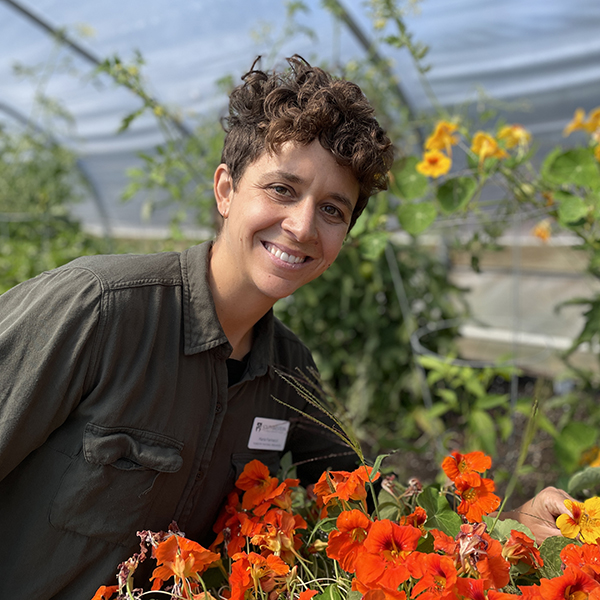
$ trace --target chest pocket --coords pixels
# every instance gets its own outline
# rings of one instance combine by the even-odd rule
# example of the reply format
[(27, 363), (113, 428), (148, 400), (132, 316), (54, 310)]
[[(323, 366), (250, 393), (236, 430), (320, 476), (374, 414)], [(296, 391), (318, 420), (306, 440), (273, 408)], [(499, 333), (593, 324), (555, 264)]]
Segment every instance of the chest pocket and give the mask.
[(134, 536), (136, 531), (143, 528), (153, 500), (159, 489), (168, 482), (168, 475), (178, 472), (184, 462), (181, 455), (183, 444), (175, 439), (151, 432), (130, 428), (110, 428), (88, 423), (84, 431), (82, 450), (73, 459), (64, 474), (50, 511), (50, 521), (53, 526), (119, 544), (124, 544)]

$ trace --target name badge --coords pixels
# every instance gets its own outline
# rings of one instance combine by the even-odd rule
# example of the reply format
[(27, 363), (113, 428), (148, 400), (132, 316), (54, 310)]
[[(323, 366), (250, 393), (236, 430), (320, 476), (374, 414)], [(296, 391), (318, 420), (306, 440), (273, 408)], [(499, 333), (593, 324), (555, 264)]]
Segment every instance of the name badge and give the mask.
[(290, 424), (290, 421), (273, 419), (261, 417), (255, 417), (248, 443), (248, 449), (275, 450), (279, 451), (284, 449)]

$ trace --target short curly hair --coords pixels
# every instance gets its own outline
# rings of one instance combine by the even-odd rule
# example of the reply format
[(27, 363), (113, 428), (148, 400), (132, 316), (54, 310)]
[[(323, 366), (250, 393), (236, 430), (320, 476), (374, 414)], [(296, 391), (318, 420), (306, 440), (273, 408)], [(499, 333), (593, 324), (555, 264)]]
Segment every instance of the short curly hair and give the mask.
[(247, 166), (259, 158), (264, 151), (275, 152), (283, 144), (289, 141), (306, 146), (318, 138), (322, 147), (331, 152), (338, 164), (349, 168), (359, 183), (359, 197), (349, 224), (350, 229), (366, 206), (370, 196), (387, 188), (387, 175), (393, 161), (393, 148), (390, 140), (375, 118), (373, 108), (357, 84), (341, 79), (335, 78), (324, 70), (312, 66), (297, 54), (287, 59), (291, 69), (286, 71), (269, 73), (254, 69), (257, 60), (250, 71), (242, 77), (244, 83), (235, 88), (230, 95), (228, 116), (222, 120), (226, 133), (221, 161), (227, 165), (235, 189)]

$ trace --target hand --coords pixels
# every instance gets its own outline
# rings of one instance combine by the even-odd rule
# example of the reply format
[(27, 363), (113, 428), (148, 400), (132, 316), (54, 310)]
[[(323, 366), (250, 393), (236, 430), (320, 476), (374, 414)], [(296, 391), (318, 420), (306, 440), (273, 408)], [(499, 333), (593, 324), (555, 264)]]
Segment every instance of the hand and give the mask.
[(556, 518), (561, 514), (570, 514), (564, 503), (565, 499), (575, 500), (562, 490), (552, 487), (547, 487), (520, 507), (512, 511), (504, 512), (500, 515), (500, 519), (510, 518), (515, 520), (528, 527), (534, 536), (537, 543), (540, 544), (548, 537), (561, 535), (560, 530), (556, 526)]

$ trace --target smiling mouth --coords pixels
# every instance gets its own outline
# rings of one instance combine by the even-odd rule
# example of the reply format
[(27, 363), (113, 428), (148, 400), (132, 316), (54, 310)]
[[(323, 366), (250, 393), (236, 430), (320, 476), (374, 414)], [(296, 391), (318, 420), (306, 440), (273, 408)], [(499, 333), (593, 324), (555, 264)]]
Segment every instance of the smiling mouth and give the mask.
[(273, 255), (283, 261), (289, 264), (296, 264), (303, 263), (311, 257), (306, 256), (296, 256), (280, 250), (280, 249), (270, 243), (264, 242), (263, 244), (266, 249)]

